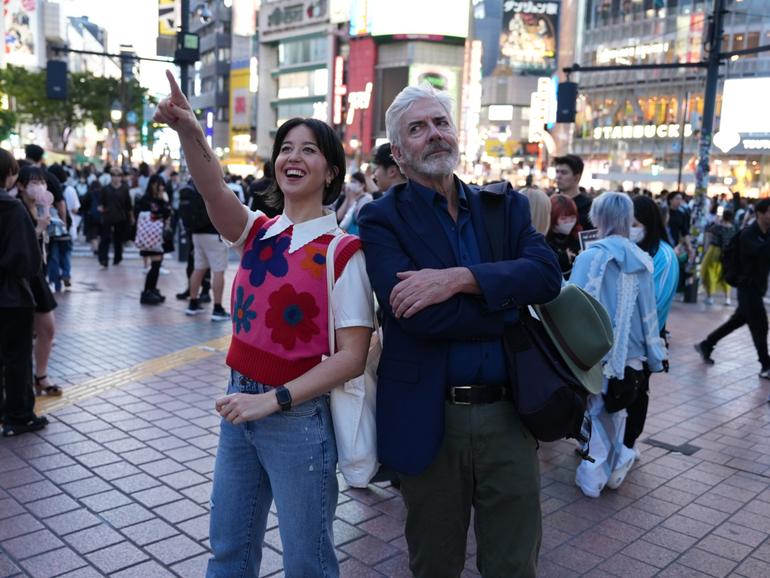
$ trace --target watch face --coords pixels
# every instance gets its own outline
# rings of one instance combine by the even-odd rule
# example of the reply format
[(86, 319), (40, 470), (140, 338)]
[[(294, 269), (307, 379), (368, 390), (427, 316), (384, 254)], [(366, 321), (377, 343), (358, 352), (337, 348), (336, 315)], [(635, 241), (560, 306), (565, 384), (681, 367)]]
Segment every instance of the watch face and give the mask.
[(289, 390), (284, 387), (276, 388), (276, 397), (279, 404), (282, 410), (287, 410), (291, 408), (292, 399)]

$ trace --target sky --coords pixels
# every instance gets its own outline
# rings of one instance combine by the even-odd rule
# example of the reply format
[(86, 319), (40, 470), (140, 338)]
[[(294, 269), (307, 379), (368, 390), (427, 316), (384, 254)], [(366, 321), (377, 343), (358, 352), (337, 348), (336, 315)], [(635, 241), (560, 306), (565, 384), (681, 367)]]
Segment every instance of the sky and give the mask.
[[(121, 44), (131, 44), (138, 56), (155, 57), (158, 20), (157, 12), (158, 4), (157, 0), (58, 0), (63, 9), (63, 16), (88, 16), (90, 21), (107, 30), (108, 36), (108, 51), (114, 53), (119, 52)], [(175, 66), (162, 63), (142, 62), (140, 66), (141, 83), (150, 89), (151, 93), (165, 94), (169, 89), (164, 74), (165, 69), (170, 67), (176, 74), (177, 70)]]

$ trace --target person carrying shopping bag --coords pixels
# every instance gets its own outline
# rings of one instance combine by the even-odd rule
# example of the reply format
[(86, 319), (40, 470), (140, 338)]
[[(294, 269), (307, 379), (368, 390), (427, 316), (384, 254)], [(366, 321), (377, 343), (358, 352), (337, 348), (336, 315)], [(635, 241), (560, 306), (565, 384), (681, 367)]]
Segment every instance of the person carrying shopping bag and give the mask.
[[(293, 118), (277, 129), (272, 155), (276, 178), (270, 197), (284, 209), (281, 215), (269, 220), (264, 213), (248, 211), (224, 181), (222, 171), (186, 98), (168, 71), (171, 94), (159, 104), (154, 119), (177, 131), (193, 178), (204, 199), (212, 222), (222, 237), (243, 252), (232, 290), (233, 338), (226, 358), (231, 371), (227, 394), (216, 401), (216, 408), (222, 418), (212, 494), (210, 541), (213, 555), (208, 564), (207, 577), (258, 576), (269, 508), (275, 499), (283, 550), (284, 573), (288, 576), (338, 577), (339, 569), (333, 543), (332, 524), (337, 503), (336, 452), (327, 391), (364, 372), (372, 329), (372, 295), (358, 238), (350, 236), (337, 246), (334, 262), (337, 278), (332, 296), (326, 294), (326, 249), (338, 231), (335, 214), (323, 211), (339, 196), (345, 173), (345, 157), (339, 138), (327, 124), (314, 119)], [(327, 329), (327, 299), (332, 299), (337, 352), (329, 351)]]

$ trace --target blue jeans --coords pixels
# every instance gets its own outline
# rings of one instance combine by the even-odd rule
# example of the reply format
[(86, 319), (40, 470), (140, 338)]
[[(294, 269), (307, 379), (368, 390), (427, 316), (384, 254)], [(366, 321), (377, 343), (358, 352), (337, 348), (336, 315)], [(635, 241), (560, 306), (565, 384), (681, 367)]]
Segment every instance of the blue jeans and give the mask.
[(56, 291), (60, 291), (62, 279), (69, 279), (71, 274), (71, 264), (72, 242), (71, 240), (62, 241), (52, 240), (49, 244), (48, 264), (47, 268), (48, 276), (48, 280), (53, 283)]
[[(331, 419), (328, 396), (321, 396), (286, 411), (280, 411), (262, 419), (238, 425), (222, 420), (215, 467), (211, 506), (210, 542), (213, 553), (208, 565), (207, 578), (258, 578), (267, 519), (271, 501), (275, 500), (283, 551), (284, 575), (293, 578), (339, 577), (339, 570), (333, 542), (333, 522), (338, 496), (338, 485), (336, 475), (337, 452)], [(270, 389), (232, 370), (227, 393), (262, 393)]]

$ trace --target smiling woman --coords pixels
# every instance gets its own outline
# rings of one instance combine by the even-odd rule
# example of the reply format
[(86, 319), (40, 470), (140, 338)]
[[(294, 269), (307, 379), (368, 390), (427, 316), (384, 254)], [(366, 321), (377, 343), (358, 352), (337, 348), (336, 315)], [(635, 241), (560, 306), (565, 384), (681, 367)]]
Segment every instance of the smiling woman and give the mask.
[[(341, 234), (334, 214), (323, 210), (339, 196), (346, 171), (343, 147), (331, 127), (315, 119), (294, 118), (278, 128), (272, 153), (275, 181), (269, 196), (284, 212), (271, 220), (263, 212), (247, 210), (224, 182), (222, 172), (185, 97), (170, 74), (171, 96), (159, 104), (155, 118), (178, 132), (191, 173), (215, 227), (243, 255), (233, 283), (233, 335), (227, 357), (231, 372), (227, 393), (215, 403), (222, 420), (213, 484), (210, 541), (213, 553), (206, 576), (258, 576), (268, 512), (274, 499), (278, 511), (286, 576), (339, 576), (333, 541), (332, 523), (337, 502), (336, 449), (327, 392), (363, 372), (373, 324), (373, 299), (359, 239), (349, 234), (338, 241), (332, 266), (337, 280), (330, 295), (326, 285), (327, 250), (334, 237)], [(328, 335), (333, 322), (338, 350), (330, 352)]]

